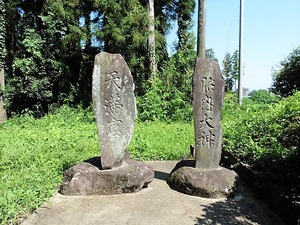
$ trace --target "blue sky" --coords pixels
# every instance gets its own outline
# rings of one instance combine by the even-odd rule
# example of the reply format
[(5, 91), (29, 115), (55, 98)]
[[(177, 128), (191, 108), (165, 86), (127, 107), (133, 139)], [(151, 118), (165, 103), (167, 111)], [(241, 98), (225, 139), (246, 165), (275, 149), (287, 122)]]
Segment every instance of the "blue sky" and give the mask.
[[(266, 89), (270, 87), (272, 83), (272, 71), (280, 61), (284, 60), (293, 49), (300, 45), (300, 0), (244, 0), (245, 15), (244, 16), (244, 73), (243, 86), (251, 90)], [(214, 51), (222, 68), (222, 61), (226, 53), (232, 53), (239, 48), (239, 14), (240, 0), (206, 0), (207, 4), (206, 15), (206, 49), (212, 48)], [(176, 26), (170, 33), (168, 39), (169, 47), (172, 48), (172, 44), (176, 38)], [(197, 10), (194, 16), (195, 25), (197, 21)], [(193, 29), (196, 36), (196, 24)]]

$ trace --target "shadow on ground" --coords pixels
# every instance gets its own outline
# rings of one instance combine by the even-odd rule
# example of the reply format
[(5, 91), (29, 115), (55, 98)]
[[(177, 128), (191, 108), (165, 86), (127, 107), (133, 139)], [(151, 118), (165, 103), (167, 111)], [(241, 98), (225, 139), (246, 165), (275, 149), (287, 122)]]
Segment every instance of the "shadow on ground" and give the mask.
[(158, 171), (154, 171), (155, 173), (154, 178), (157, 179), (161, 180), (166, 181), (169, 175), (169, 174), (164, 172)]
[[(250, 207), (245, 207), (244, 202), (237, 202), (233, 200), (227, 200), (220, 202), (214, 203), (210, 205), (203, 205), (204, 208), (203, 211), (204, 212), (201, 218), (196, 218), (196, 222), (195, 225), (201, 225), (205, 224), (214, 225), (219, 225), (223, 224), (230, 225), (246, 225), (261, 224), (261, 220), (260, 213), (256, 210)], [(270, 223), (264, 223), (265, 225)]]

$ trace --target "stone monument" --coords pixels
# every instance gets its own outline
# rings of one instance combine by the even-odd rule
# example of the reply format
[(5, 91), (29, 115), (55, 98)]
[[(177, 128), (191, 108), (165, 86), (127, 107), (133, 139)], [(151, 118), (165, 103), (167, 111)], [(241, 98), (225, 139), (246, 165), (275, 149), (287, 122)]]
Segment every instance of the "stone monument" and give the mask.
[(194, 130), (195, 128), (195, 161), (182, 161), (176, 166), (169, 176), (167, 182), (171, 188), (181, 192), (201, 197), (218, 198), (225, 197), (231, 194), (235, 188), (237, 176), (235, 172), (219, 166), (221, 155), (222, 136), (221, 121), (221, 112), (224, 96), (224, 81), (218, 63), (209, 59), (198, 59), (196, 63), (195, 72), (193, 82), (194, 87), (193, 94)]
[(0, 68), (0, 123), (1, 123), (6, 120), (6, 112), (4, 108), (3, 100), (4, 84), (4, 69)]
[(134, 85), (132, 76), (128, 66), (123, 58), (120, 54), (114, 55), (106, 53), (102, 53), (95, 58), (93, 78), (93, 87), (92, 92), (94, 111), (95, 112), (101, 151), (101, 162), (103, 169), (111, 169), (122, 165), (124, 157), (125, 151), (128, 146), (133, 133), (134, 126), (134, 122), (136, 118), (136, 103), (134, 95)]
[(61, 193), (67, 195), (84, 195), (107, 194), (115, 194), (135, 192), (147, 186), (154, 179), (154, 172), (153, 168), (143, 163), (129, 159), (129, 154), (127, 149), (133, 134), (134, 126), (134, 122), (136, 118), (136, 103), (134, 93), (134, 83), (130, 70), (122, 56), (119, 54), (111, 54), (104, 52), (100, 52), (95, 58), (94, 65), (92, 91), (93, 104), (99, 138), (101, 153), (101, 157), (95, 157), (72, 167), (64, 172), (64, 180), (60, 188)]

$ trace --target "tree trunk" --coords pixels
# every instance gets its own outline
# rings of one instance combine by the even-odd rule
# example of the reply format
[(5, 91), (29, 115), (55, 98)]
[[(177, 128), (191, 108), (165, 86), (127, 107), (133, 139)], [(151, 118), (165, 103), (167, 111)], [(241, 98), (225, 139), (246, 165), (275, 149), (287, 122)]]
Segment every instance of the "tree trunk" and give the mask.
[(154, 14), (154, 0), (148, 0), (147, 4), (149, 15), (149, 20), (150, 18), (149, 24), (149, 28), (148, 26), (149, 31), (148, 44), (148, 52), (149, 66), (149, 70), (150, 78), (155, 78), (156, 74), (156, 70), (157, 66), (156, 67), (155, 50), (155, 27), (154, 23), (155, 19)]
[(197, 47), (197, 56), (200, 58), (205, 59), (205, 43), (206, 19), (206, 0), (199, 0), (198, 3), (198, 28)]
[(4, 69), (2, 68), (0, 68), (0, 123), (6, 120), (6, 113), (4, 109), (3, 102), (2, 94), (4, 90)]
[(0, 36), (0, 123), (6, 120), (6, 113), (4, 109), (3, 99), (4, 87), (4, 61), (6, 52), (5, 49), (5, 36), (6, 32), (5, 27), (5, 5), (3, 0), (0, 0), (0, 33), (1, 31)]

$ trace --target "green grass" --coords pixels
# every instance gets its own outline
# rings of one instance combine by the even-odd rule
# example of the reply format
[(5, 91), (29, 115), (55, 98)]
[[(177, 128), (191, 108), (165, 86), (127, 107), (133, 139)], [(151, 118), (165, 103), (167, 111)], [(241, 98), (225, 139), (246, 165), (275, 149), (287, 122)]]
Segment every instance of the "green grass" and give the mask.
[[(63, 107), (55, 113), (44, 117), (40, 119), (35, 119), (29, 116), (16, 117), (0, 125), (0, 134), (1, 138), (0, 151), (0, 224), (6, 224), (10, 222), (16, 222), (19, 217), (27, 214), (38, 207), (57, 191), (62, 179), (62, 172), (76, 163), (100, 154), (97, 132), (93, 112), (80, 109), (75, 110), (67, 107)], [(191, 124), (177, 123), (150, 122), (152, 123), (136, 123), (134, 134), (130, 147), (131, 157), (140, 160), (168, 160), (172, 159), (177, 160), (183, 155), (188, 155), (189, 151), (189, 145), (193, 143), (193, 128)]]
[(136, 123), (134, 135), (130, 145), (130, 151), (132, 159), (145, 160), (179, 160), (183, 156), (189, 156), (190, 150), (190, 144), (194, 144), (194, 132), (192, 124), (182, 123), (177, 122), (175, 123), (153, 122), (149, 122), (147, 123)]
[(93, 156), (99, 152), (97, 145), (97, 136), (95, 124), (86, 122), (82, 111), (78, 113), (62, 108), (60, 113), (64, 113), (63, 110), (67, 110), (69, 115), (64, 117), (60, 114), (54, 115), (50, 115), (41, 119), (37, 120), (29, 116), (24, 116), (20, 118), (13, 118), (0, 126), (0, 134), (1, 138), (0, 149), (0, 224), (6, 224), (10, 220), (15, 221), (20, 214), (25, 214), (38, 207), (56, 191), (62, 177), (62, 171), (77, 162)]

